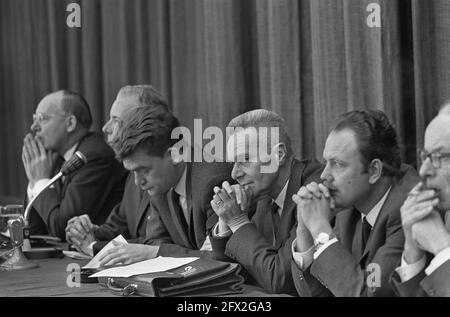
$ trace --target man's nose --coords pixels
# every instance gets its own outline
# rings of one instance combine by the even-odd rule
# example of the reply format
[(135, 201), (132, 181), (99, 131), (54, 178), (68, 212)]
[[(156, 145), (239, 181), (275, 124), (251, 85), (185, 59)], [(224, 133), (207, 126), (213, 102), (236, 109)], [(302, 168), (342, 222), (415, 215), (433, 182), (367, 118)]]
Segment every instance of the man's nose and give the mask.
[(431, 160), (428, 156), (423, 162), (420, 168), (419, 173), (420, 176), (425, 179), (425, 178), (433, 176), (435, 172), (435, 168), (433, 166), (431, 162)]
[(329, 170), (328, 165), (329, 164), (327, 164), (322, 172), (320, 176), (320, 179), (325, 183), (330, 183), (332, 180), (332, 175)]
[(240, 177), (241, 177), (243, 173), (242, 172), (240, 168), (236, 162), (233, 166), (232, 172), (231, 173), (231, 177), (235, 180), (236, 180)]
[(30, 127), (30, 130), (34, 133), (40, 130), (40, 126), (38, 122), (37, 121), (33, 121), (33, 122)]

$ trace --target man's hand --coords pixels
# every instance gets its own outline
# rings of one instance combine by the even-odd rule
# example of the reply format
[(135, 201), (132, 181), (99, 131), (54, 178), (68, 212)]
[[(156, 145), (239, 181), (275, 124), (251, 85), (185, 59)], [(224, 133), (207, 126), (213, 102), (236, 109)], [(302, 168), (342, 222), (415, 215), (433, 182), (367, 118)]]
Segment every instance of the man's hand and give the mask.
[(443, 221), (438, 212), (434, 211), (424, 219), (420, 221), (413, 224), (411, 230), (412, 237), (419, 247), (424, 250), (436, 255), (443, 250), (450, 247), (450, 234), (447, 230)]
[(99, 258), (100, 266), (109, 266), (119, 264), (131, 264), (137, 262), (151, 259), (156, 257), (160, 246), (155, 246), (139, 244), (123, 244), (117, 243), (113, 241), (115, 247), (107, 250), (103, 256)]
[[(213, 189), (215, 193), (213, 199), (210, 203), (214, 211), (217, 215), (224, 223), (228, 225), (235, 219), (247, 213), (244, 209), (243, 211), (240, 204), (239, 206), (236, 196), (237, 197), (233, 189), (228, 182), (224, 182), (221, 189), (217, 186)], [(236, 190), (240, 196), (239, 195), (242, 205), (243, 201), (246, 205), (248, 201), (245, 191)]]
[(65, 230), (66, 234), (66, 241), (73, 244), (78, 251), (88, 254), (90, 253), (88, 248), (91, 243), (97, 241), (95, 237), (94, 232), (99, 226), (92, 223), (88, 215), (84, 215), (74, 217), (69, 220)]
[(412, 234), (412, 226), (429, 216), (433, 211), (435, 206), (438, 204), (439, 200), (435, 196), (435, 190), (422, 190), (423, 186), (423, 183), (419, 183), (411, 190), (407, 198), (400, 209), (402, 221), (402, 224), (405, 236), (405, 240), (404, 255), (406, 262), (410, 264), (418, 261), (423, 257), (424, 253), (423, 251), (416, 242)]
[(39, 139), (35, 138), (30, 134), (27, 134), (24, 139), (24, 142), (22, 152), (22, 159), (27, 177), (32, 187), (38, 180), (46, 178), (51, 178), (54, 172), (58, 156), (58, 154), (54, 152), (48, 151), (45, 149), (42, 143)]
[(297, 206), (297, 217), (303, 221), (297, 229), (298, 232), (302, 230), (302, 225), (304, 224), (311, 234), (313, 238), (316, 238), (319, 233), (324, 232), (333, 232), (330, 223), (331, 210), (330, 205), (330, 198), (327, 198), (317, 183), (313, 182), (305, 186), (301, 187), (297, 194), (293, 195), (293, 199)]

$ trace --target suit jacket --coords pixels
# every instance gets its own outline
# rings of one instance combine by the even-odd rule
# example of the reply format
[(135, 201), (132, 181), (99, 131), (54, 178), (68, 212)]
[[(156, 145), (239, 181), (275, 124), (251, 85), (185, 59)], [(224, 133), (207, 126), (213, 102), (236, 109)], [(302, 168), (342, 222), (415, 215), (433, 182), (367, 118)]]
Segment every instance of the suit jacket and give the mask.
[[(380, 212), (368, 239), (364, 250), (361, 255), (361, 224), (361, 213), (354, 209), (342, 211), (337, 214), (334, 231), (340, 241), (326, 248), (307, 270), (302, 272), (292, 260), (293, 277), (299, 296), (317, 296), (321, 295), (348, 296), (393, 296), (394, 292), (389, 284), (389, 278), (401, 257), (404, 243), (404, 235), (401, 222), (400, 209), (409, 191), (419, 180), (416, 172), (411, 166), (403, 165), (399, 179), (393, 186)], [(373, 282), (368, 286), (367, 281)]]
[(251, 219), (251, 223), (243, 226), (227, 238), (211, 237), (211, 242), (216, 258), (223, 258), (222, 253), (241, 264), (247, 271), (253, 280), (249, 279), (246, 283), (256, 283), (270, 293), (279, 293), (296, 294), (291, 275), (291, 266), (290, 262), (292, 257), (291, 245), (296, 236), (296, 205), (292, 200), (292, 195), (296, 193), (303, 184), (307, 184), (313, 181), (318, 181), (322, 167), (319, 163), (309, 160), (299, 161), (295, 159), (292, 161), (289, 181), (279, 227), (279, 239), (274, 243), (274, 230), (271, 212), (271, 206), (272, 198), (263, 199), (256, 204), (256, 211)]
[(144, 243), (146, 238), (146, 231), (147, 219), (149, 216), (150, 204), (149, 195), (144, 191), (135, 185), (133, 174), (129, 173), (128, 177), (125, 184), (125, 190), (123, 196), (122, 201), (114, 207), (105, 223), (103, 224), (94, 231), (95, 238), (100, 241), (93, 245), (94, 253), (96, 253), (101, 249), (111, 240), (120, 234), (130, 243)]
[[(440, 266), (428, 276), (425, 273), (425, 268), (417, 275), (405, 282), (401, 282), (400, 278), (395, 271), (392, 276), (391, 282), (398, 296), (407, 297), (450, 297), (450, 259)], [(446, 227), (450, 232), (450, 226), (449, 211), (446, 215)], [(427, 254), (428, 262), (430, 262), (432, 258), (432, 254)]]
[(218, 219), (210, 205), (212, 199), (214, 186), (220, 186), (223, 181), (231, 181), (231, 173), (232, 165), (228, 163), (221, 163), (217, 162), (209, 163), (197, 163), (187, 163), (186, 185), (187, 205), (189, 213), (189, 223), (186, 221), (178, 201), (173, 198), (174, 192), (173, 188), (164, 194), (151, 197), (151, 204), (150, 219), (147, 223), (147, 236), (146, 243), (152, 245), (160, 245), (158, 256), (199, 256), (212, 257), (212, 252), (204, 251), (199, 251), (205, 241), (208, 232), (214, 226)]
[(111, 210), (122, 198), (124, 184), (127, 174), (119, 162), (115, 159), (115, 155), (111, 148), (107, 145), (100, 134), (90, 133), (80, 140), (77, 149), (86, 156), (88, 163), (64, 179), (64, 181), (55, 183), (54, 188), (49, 188), (43, 191), (35, 201), (29, 215), (30, 234), (49, 234), (64, 239), (67, 222), (72, 217), (88, 213), (93, 223), (100, 225), (104, 223)]

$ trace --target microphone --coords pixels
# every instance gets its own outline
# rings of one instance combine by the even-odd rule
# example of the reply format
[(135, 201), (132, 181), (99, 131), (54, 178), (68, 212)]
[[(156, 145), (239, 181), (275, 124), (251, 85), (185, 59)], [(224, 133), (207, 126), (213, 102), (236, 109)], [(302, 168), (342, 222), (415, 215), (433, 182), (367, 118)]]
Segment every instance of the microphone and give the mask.
[(80, 168), (88, 162), (84, 154), (83, 155), (80, 151), (76, 151), (72, 157), (67, 161), (64, 163), (60, 171), (61, 174), (62, 172), (62, 175), (66, 176), (72, 173)]
[[(71, 174), (79, 169), (83, 166), (88, 163), (88, 161), (85, 155), (79, 151), (76, 151), (69, 160), (65, 162), (61, 168), (60, 172), (53, 177), (33, 198), (28, 204), (26, 208), (24, 213), (24, 217), (25, 227), (28, 227), (28, 215), (35, 200), (43, 191), (49, 187), (59, 179), (63, 176), (67, 176)], [(24, 244), (25, 249), (30, 246)]]

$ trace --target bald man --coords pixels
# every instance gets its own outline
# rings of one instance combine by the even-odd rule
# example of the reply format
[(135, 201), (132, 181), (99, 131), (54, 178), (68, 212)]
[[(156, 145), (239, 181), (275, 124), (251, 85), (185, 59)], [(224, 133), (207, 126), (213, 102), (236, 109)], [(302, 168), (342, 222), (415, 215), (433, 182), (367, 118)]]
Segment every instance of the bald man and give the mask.
[(402, 223), (405, 234), (405, 245), (400, 267), (397, 268), (392, 280), (398, 295), (403, 296), (450, 296), (450, 221), (449, 217), (450, 205), (450, 104), (447, 103), (436, 117), (430, 123), (425, 131), (424, 149), (420, 151), (421, 166), (419, 171), (422, 181), (413, 188), (401, 208)]
[(33, 117), (31, 132), (25, 136), (22, 153), (22, 160), (29, 183), (27, 193), (30, 201), (59, 170), (63, 162), (69, 160), (76, 151), (82, 152), (88, 160), (87, 164), (72, 174), (57, 182), (52, 186), (41, 193), (34, 202), (29, 215), (30, 234), (47, 234), (64, 239), (67, 221), (77, 215), (88, 213), (95, 224), (100, 224), (104, 223), (111, 210), (122, 198), (124, 182), (127, 174), (120, 164), (116, 161), (114, 153), (99, 134), (88, 132), (92, 122), (91, 112), (88, 105), (84, 98), (78, 94), (67, 90), (61, 90), (45, 96), (40, 102)]

